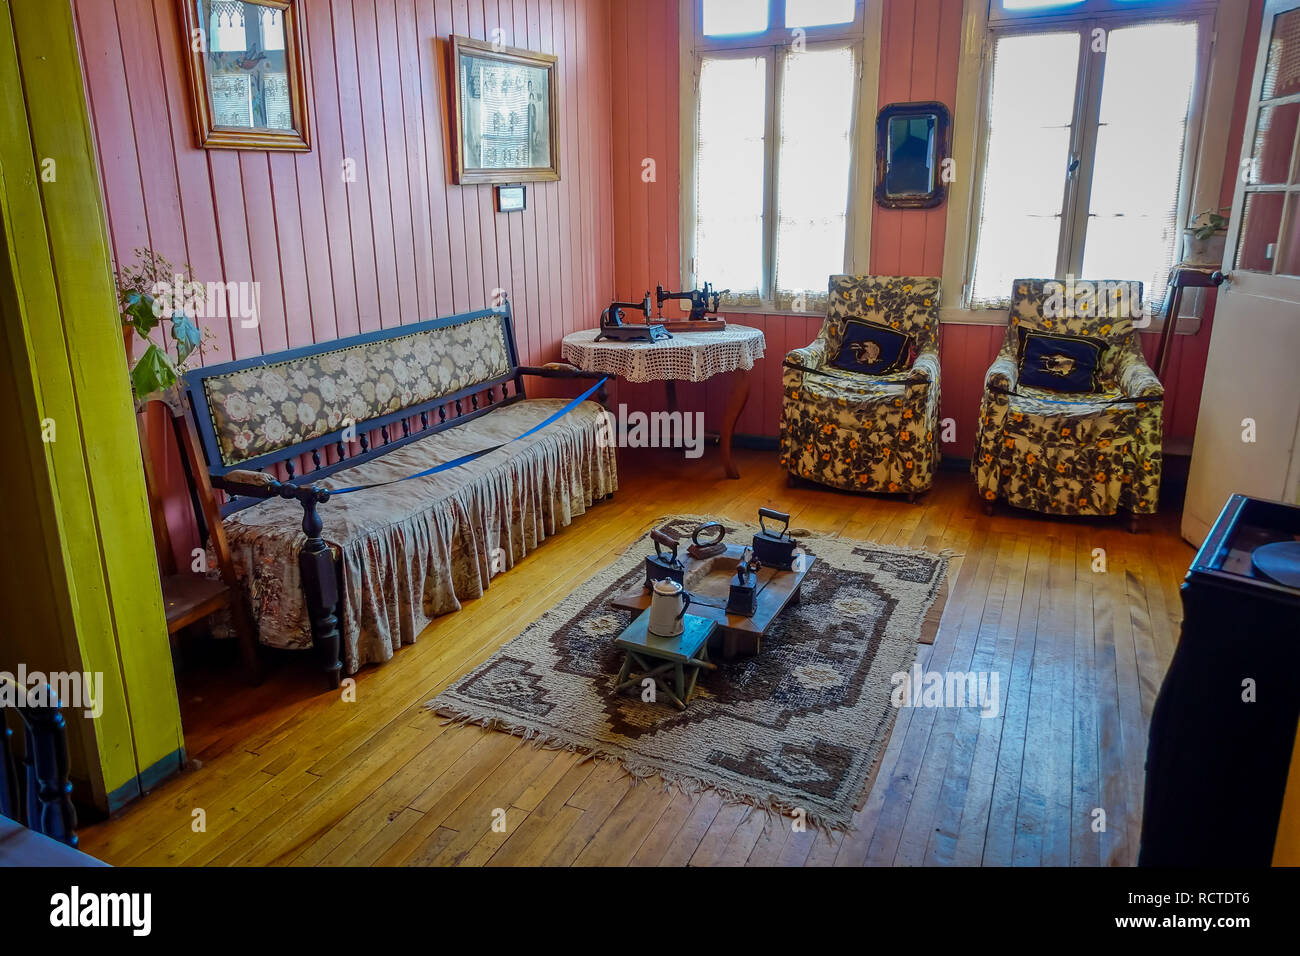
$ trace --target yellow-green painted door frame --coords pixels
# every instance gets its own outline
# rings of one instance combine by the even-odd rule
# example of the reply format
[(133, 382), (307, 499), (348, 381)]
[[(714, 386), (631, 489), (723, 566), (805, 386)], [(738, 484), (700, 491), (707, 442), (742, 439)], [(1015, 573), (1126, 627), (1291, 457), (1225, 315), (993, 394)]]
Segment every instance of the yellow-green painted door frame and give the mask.
[(102, 199), (70, 0), (0, 0), (0, 189), (0, 316), (4, 320), (0, 344), (0, 446), (7, 461), (0, 469), (0, 670), (73, 671), (96, 675), (102, 713), (89, 718), (79, 709), (68, 713), (72, 774), (82, 800), (114, 810), (184, 764), (183, 740), (124, 347), (117, 311)]

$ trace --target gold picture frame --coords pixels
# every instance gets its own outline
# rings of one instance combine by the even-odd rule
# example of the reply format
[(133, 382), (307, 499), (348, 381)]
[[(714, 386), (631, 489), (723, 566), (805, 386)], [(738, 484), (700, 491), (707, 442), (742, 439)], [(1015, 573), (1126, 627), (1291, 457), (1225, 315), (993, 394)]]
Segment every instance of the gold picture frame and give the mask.
[(179, 0), (192, 114), (196, 143), (199, 148), (306, 151), (310, 149), (309, 115), (300, 25), (295, 0)]
[(514, 183), (556, 181), (560, 179), (558, 74), (558, 56), (496, 45), (453, 34), (449, 39), (449, 118), (453, 184)]

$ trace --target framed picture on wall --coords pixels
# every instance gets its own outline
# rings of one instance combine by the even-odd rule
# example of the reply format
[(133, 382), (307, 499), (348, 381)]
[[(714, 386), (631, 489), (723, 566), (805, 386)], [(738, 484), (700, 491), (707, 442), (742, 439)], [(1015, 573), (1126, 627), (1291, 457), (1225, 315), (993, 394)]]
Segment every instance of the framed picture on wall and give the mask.
[(453, 183), (462, 184), (555, 181), (560, 178), (558, 126), (557, 56), (498, 46), (454, 35), (450, 37), (449, 69), (451, 102), (449, 114), (453, 161)]
[(177, 0), (180, 5), (196, 142), (199, 147), (256, 150), (306, 150), (310, 148), (306, 86), (296, 0)]

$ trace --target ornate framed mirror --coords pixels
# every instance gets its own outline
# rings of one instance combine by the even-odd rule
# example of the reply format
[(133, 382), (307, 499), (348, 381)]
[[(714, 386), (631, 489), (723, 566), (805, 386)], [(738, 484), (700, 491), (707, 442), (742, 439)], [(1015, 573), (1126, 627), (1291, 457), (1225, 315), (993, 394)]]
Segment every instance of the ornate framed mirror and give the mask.
[(875, 195), (878, 204), (887, 208), (930, 208), (943, 203), (947, 193), (944, 164), (950, 153), (950, 118), (947, 107), (937, 102), (891, 104), (880, 111), (877, 122), (876, 190)]

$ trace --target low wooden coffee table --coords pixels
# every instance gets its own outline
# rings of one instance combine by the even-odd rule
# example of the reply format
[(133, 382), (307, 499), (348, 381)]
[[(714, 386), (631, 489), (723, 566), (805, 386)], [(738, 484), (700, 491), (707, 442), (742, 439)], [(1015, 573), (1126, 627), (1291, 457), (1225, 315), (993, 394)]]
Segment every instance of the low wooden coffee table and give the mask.
[[(759, 590), (756, 612), (752, 617), (730, 614), (725, 610), (731, 581), (744, 549), (742, 545), (728, 545), (726, 553), (700, 561), (684, 556), (686, 589), (693, 597), (687, 614), (710, 619), (719, 625), (713, 634), (721, 637), (722, 656), (728, 658), (741, 654), (756, 654), (760, 652), (762, 639), (779, 613), (787, 606), (799, 601), (802, 581), (817, 559), (804, 554), (798, 571), (784, 571), (763, 567), (757, 574)], [(651, 592), (640, 587), (615, 596), (612, 606), (628, 612), (634, 617), (650, 606)]]

